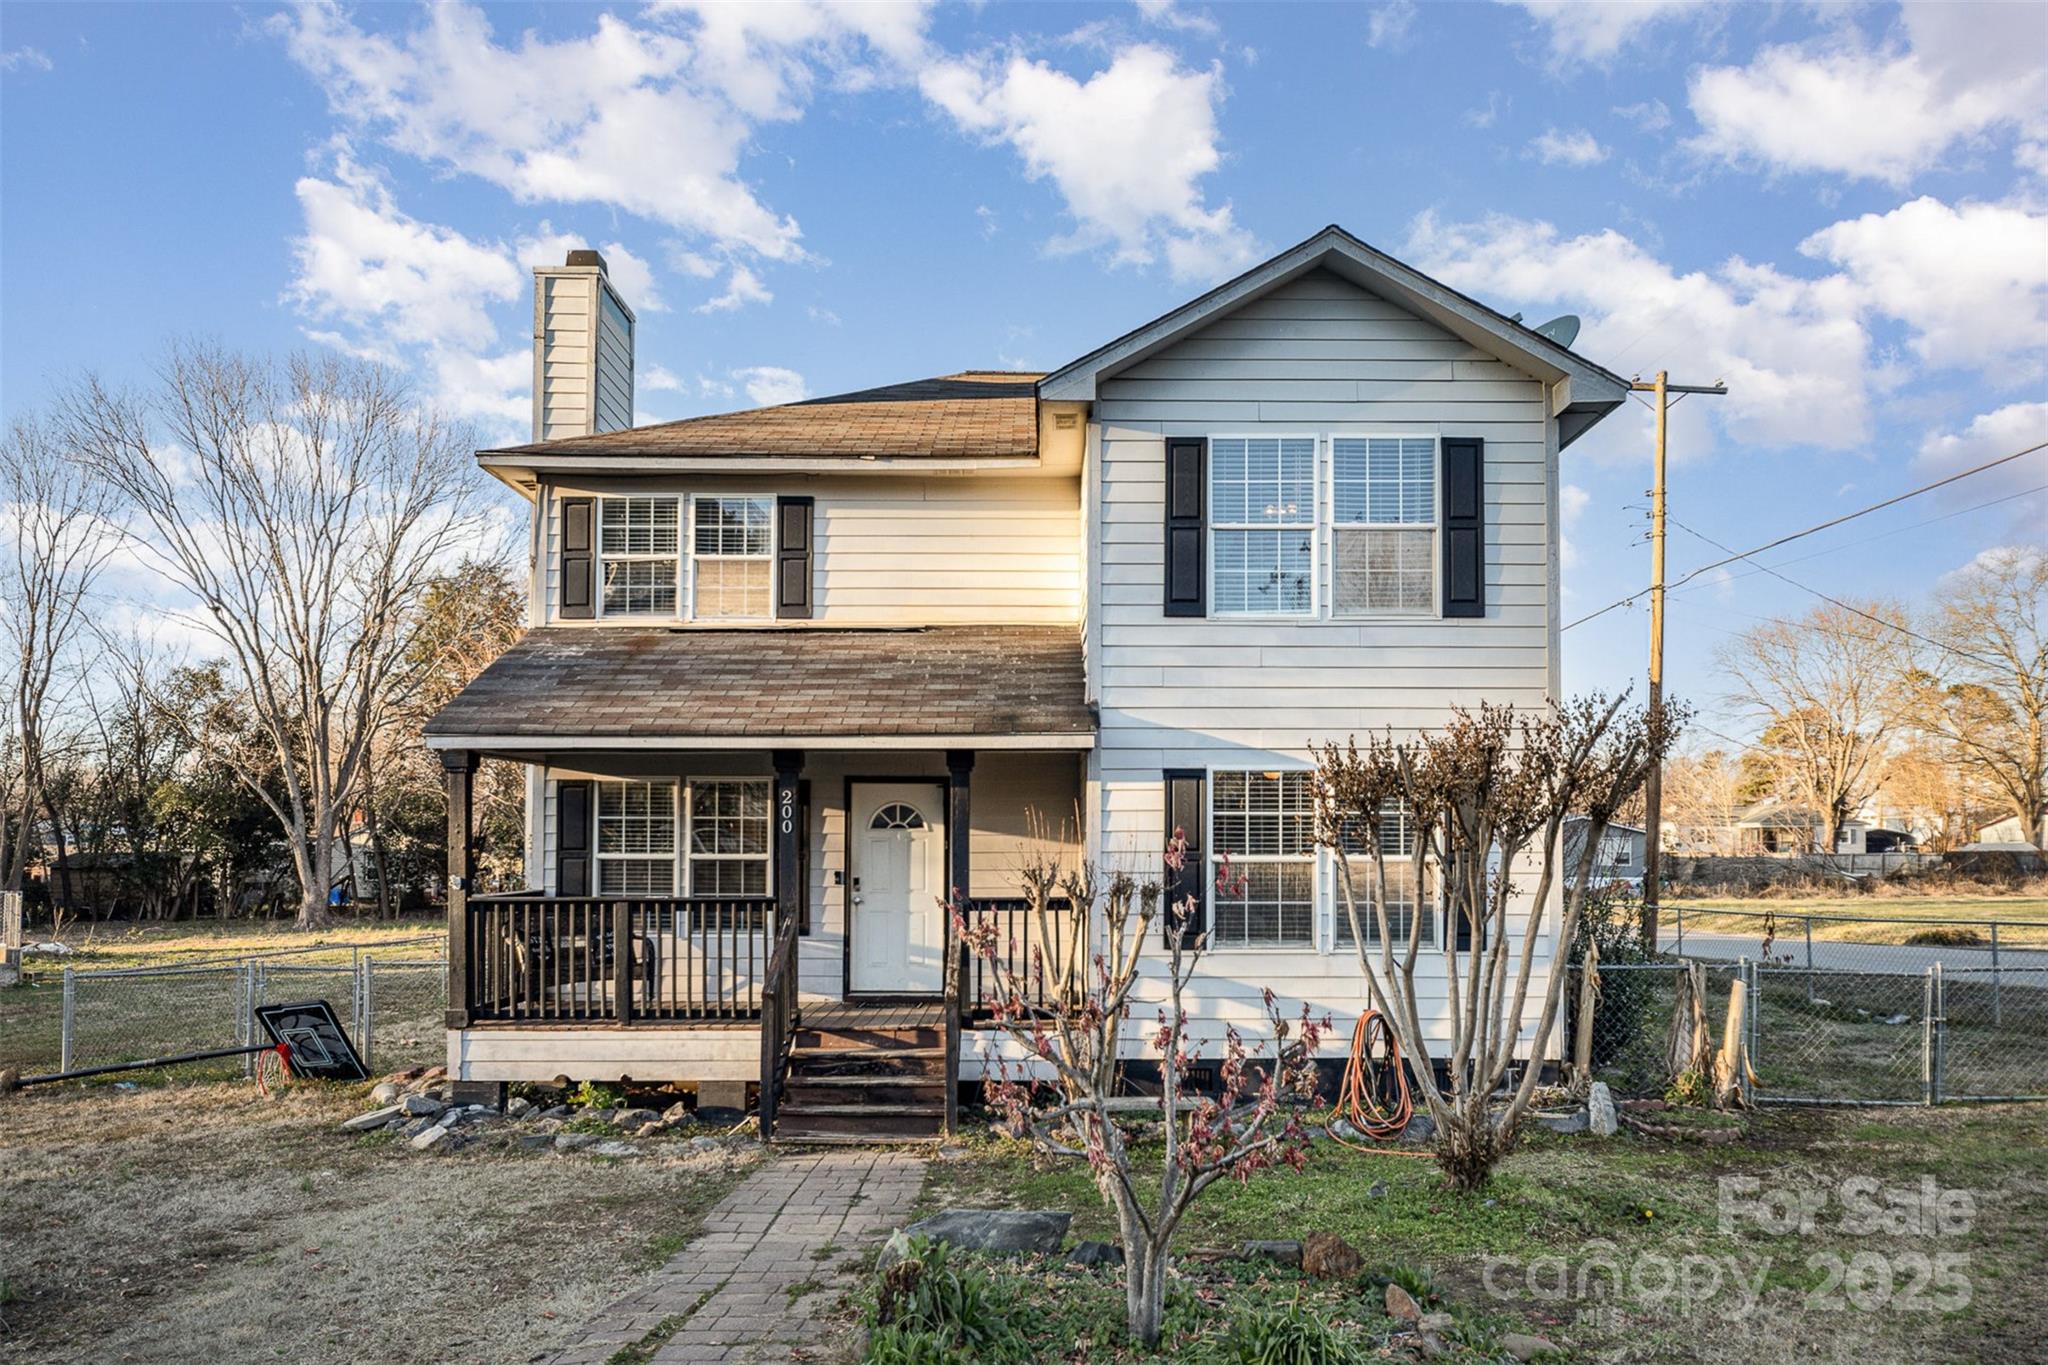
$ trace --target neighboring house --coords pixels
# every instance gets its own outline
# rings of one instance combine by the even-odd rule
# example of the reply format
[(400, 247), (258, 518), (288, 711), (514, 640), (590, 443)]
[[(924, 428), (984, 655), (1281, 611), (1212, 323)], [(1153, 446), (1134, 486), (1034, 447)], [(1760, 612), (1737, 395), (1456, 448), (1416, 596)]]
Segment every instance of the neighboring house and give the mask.
[(1980, 827), (1976, 835), (1976, 843), (1990, 845), (2017, 846), (2021, 849), (2036, 847), (2029, 838), (2030, 832), (2018, 814), (2011, 814)]
[[(1603, 831), (1589, 879), (1593, 887), (1624, 884), (1640, 887), (1646, 871), (1646, 832), (1643, 828), (1615, 823)], [(1576, 870), (1592, 825), (1588, 816), (1574, 815), (1567, 817), (1564, 827), (1565, 866), (1569, 870)]]
[[(1733, 824), (1735, 854), (1746, 856), (1795, 856), (1825, 851), (1827, 828), (1825, 817), (1805, 807), (1766, 797), (1737, 814)], [(1833, 853), (1857, 855), (1866, 851), (1865, 838), (1870, 825), (1854, 815), (1842, 823)]]
[[(1211, 944), (1188, 998), (1214, 1054), (1226, 1028), (1256, 1023), (1265, 989), (1348, 1022), (1367, 1000), (1331, 877), (1312, 840), (1311, 743), (1440, 724), (1455, 704), (1541, 705), (1559, 694), (1558, 452), (1626, 399), (1627, 381), (1333, 228), (1048, 375), (971, 371), (746, 412), (631, 428), (634, 319), (593, 251), (537, 272), (535, 444), (480, 452), (481, 466), (532, 503), (529, 632), (426, 727), (450, 774), (452, 849), (466, 846), (468, 775), (481, 755), (526, 765), (529, 895), (471, 896), (464, 854), (451, 867), (450, 1074), (465, 1083), (568, 1077), (692, 1082), (703, 1102), (744, 1103), (752, 1086), (779, 1135), (930, 1134), (948, 1120), (956, 1079), (978, 1079), (1005, 1050), (986, 1023), (983, 971), (962, 959), (942, 900), (952, 888), (1008, 942), (1039, 946), (1039, 927), (1019, 912), (1021, 863), (1046, 852), (1157, 878), (1172, 830), (1189, 838), (1191, 863), (1170, 896), (1194, 895)], [(1160, 987), (1153, 979), (1126, 1041), (1139, 1060)], [(1053, 918), (1056, 952), (1087, 941), (1092, 926)], [(1213, 869), (1226, 855), (1245, 892), (1215, 895)], [(1418, 912), (1413, 887), (1390, 912)]]

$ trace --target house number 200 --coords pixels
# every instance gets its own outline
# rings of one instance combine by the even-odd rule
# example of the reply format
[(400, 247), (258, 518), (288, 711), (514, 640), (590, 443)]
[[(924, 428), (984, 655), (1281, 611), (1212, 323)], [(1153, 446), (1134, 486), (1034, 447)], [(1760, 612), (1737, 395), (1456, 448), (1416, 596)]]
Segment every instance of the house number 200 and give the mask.
[(779, 790), (779, 805), (780, 831), (786, 834), (794, 831), (794, 822), (796, 802), (796, 792), (794, 788), (785, 786)]

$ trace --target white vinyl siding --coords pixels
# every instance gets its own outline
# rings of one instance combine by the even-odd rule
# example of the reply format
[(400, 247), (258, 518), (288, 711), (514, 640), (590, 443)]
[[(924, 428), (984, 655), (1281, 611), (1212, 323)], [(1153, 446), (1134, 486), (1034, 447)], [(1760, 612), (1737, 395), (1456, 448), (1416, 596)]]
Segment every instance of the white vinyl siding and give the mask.
[(1435, 437), (1364, 437), (1339, 435), (1331, 440), (1332, 612), (1337, 615), (1434, 615), (1437, 611), (1438, 451)]
[(692, 497), (692, 615), (697, 620), (766, 619), (772, 616), (773, 536), (774, 499), (763, 497)]
[(563, 497), (633, 495), (770, 497), (781, 492), (815, 497), (813, 565), (814, 616), (807, 624), (832, 626), (990, 624), (1078, 625), (1081, 618), (1082, 562), (1079, 482), (1076, 478), (1010, 475), (945, 479), (883, 475), (839, 475), (781, 480), (774, 485), (694, 475), (651, 479), (591, 479), (549, 486), (541, 546), (548, 621), (559, 621), (561, 505)]
[(1317, 441), (1312, 437), (1214, 436), (1209, 442), (1211, 577), (1211, 611), (1217, 615), (1303, 615), (1314, 608)]
[(674, 894), (676, 847), (676, 788), (672, 782), (607, 781), (596, 783), (595, 802), (597, 889), (599, 894), (666, 896)]
[(1316, 862), (1311, 775), (1304, 771), (1259, 772), (1217, 771), (1209, 776), (1211, 887), (1210, 944), (1214, 947), (1309, 945), (1314, 941), (1316, 918)]
[(678, 604), (679, 500), (671, 497), (609, 497), (600, 499), (598, 548), (601, 568), (602, 611), (605, 616), (646, 615), (674, 617)]

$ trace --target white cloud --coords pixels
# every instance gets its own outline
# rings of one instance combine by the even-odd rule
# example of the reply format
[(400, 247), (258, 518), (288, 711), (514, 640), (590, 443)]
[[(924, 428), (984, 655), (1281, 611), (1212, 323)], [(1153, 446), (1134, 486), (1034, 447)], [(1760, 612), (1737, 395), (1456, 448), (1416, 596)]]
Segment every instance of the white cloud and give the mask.
[(486, 355), (454, 350), (439, 350), (432, 353), (433, 394), (438, 405), (450, 415), (477, 422), (490, 440), (524, 436), (531, 429), (533, 353), (524, 348), (495, 355)]
[(1851, 26), (1818, 43), (1765, 47), (1749, 65), (1702, 68), (1690, 80), (1689, 100), (1703, 130), (1687, 146), (1714, 159), (1773, 172), (1825, 172), (1901, 185), (1941, 163), (1951, 148), (2003, 125), (2038, 134), (2048, 130), (2048, 47), (2038, 6), (2024, 4), (1908, 4), (1901, 11), (1901, 34), (1872, 45)]
[(1995, 383), (2009, 385), (2040, 377), (2048, 360), (2048, 214), (2013, 204), (1966, 203), (1955, 207), (1924, 196), (1883, 214), (1872, 213), (1836, 223), (1800, 243), (1803, 254), (1835, 264), (1854, 282), (1866, 310), (1902, 320), (1913, 331), (1910, 348), (1931, 367), (1978, 367)]
[(705, 314), (733, 311), (752, 303), (766, 303), (772, 301), (773, 295), (762, 283), (753, 270), (737, 262), (729, 264), (727, 287), (722, 294), (698, 306), (694, 311)]
[[(1468, 223), (1445, 223), (1426, 213), (1413, 222), (1403, 255), (1434, 276), (1502, 307), (1567, 307), (1586, 315), (1586, 330), (1576, 348), (1626, 375), (1631, 358), (1647, 355), (1685, 377), (1727, 380), (1730, 396), (1681, 405), (1673, 411), (1673, 458), (1694, 458), (1713, 449), (1709, 413), (1740, 440), (1834, 448), (1851, 447), (1868, 436), (1870, 397), (1887, 379), (1871, 366), (1869, 339), (1859, 320), (1860, 292), (1840, 275), (1805, 281), (1734, 256), (1711, 270), (1678, 272), (1614, 229), (1566, 238), (1550, 223), (1499, 216)], [(1594, 431), (1575, 451), (1635, 458), (1647, 452), (1646, 415), (1632, 406)]]
[(1167, 50), (1143, 43), (1119, 50), (1108, 67), (1083, 80), (1017, 54), (1001, 59), (944, 59), (927, 66), (920, 79), (924, 94), (968, 133), (1012, 147), (1022, 158), (1027, 179), (1049, 180), (1061, 195), (1076, 227), (1048, 245), (1054, 251), (1106, 250), (1116, 264), (1148, 265), (1163, 256), (1176, 279), (1212, 280), (1250, 263), (1258, 250), (1253, 236), (1235, 222), (1230, 204), (1210, 208), (1198, 183), (1222, 163), (1215, 109), (1224, 94), (1220, 69), (1188, 70)]
[(1627, 120), (1644, 132), (1653, 134), (1662, 132), (1670, 126), (1672, 119), (1668, 105), (1660, 98), (1628, 105), (1615, 107), (1612, 111), (1615, 115)]
[(1206, 36), (1214, 36), (1221, 31), (1214, 19), (1205, 14), (1192, 14), (1177, 7), (1176, 0), (1135, 0), (1141, 16), (1146, 22), (1163, 26), (1176, 31), (1194, 32)]
[(752, 402), (762, 407), (796, 402), (808, 397), (806, 382), (800, 373), (787, 368), (771, 366), (738, 367), (730, 372)]
[(380, 338), (383, 350), (393, 344), (484, 348), (497, 338), (489, 307), (518, 298), (525, 282), (510, 252), (500, 244), (477, 242), (450, 228), (419, 222), (399, 210), (387, 186), (371, 171), (355, 163), (346, 148), (336, 149), (329, 178), (309, 174), (295, 184), (305, 229), (293, 245), (297, 269), (288, 295), (316, 320), (341, 320)]
[(1418, 10), (1414, 0), (1389, 0), (1372, 8), (1367, 19), (1367, 43), (1371, 48), (1397, 50), (1403, 49), (1409, 39)]
[(1587, 131), (1583, 129), (1561, 132), (1552, 127), (1534, 138), (1529, 145), (1530, 153), (1545, 164), (1562, 164), (1578, 168), (1597, 164), (1607, 159), (1609, 152)]
[(684, 382), (670, 370), (658, 364), (649, 363), (640, 366), (636, 376), (638, 384), (649, 391), (658, 392), (681, 392), (685, 387)]
[(32, 46), (24, 47), (0, 53), (0, 71), (37, 70), (48, 72), (54, 69), (52, 59), (42, 50)]
[(1467, 110), (1462, 117), (1467, 126), (1483, 129), (1492, 127), (1509, 104), (1509, 100), (1499, 91), (1489, 91), (1485, 105)]
[[(1918, 451), (1914, 467), (1929, 478), (1950, 475), (2048, 441), (2048, 402), (2020, 402), (1977, 415), (1962, 431), (1929, 433)], [(2048, 483), (2048, 451), (2038, 451), (1941, 490), (1937, 496), (1954, 505), (1973, 505), (2008, 496), (2013, 523), (2037, 540), (2048, 523), (2048, 494), (2033, 491)]]
[[(651, 264), (616, 240), (597, 247), (605, 259), (608, 278), (636, 314), (664, 312), (667, 306), (659, 291)], [(563, 264), (569, 251), (590, 248), (590, 239), (577, 234), (555, 232), (544, 219), (535, 234), (520, 238), (514, 246), (520, 264), (528, 272), (538, 266), (558, 266)]]
[(1703, 9), (1707, 0), (1629, 0), (1625, 3), (1590, 3), (1586, 0), (1499, 0), (1523, 10), (1547, 32), (1551, 61), (1560, 67), (1584, 63), (1604, 64), (1616, 56), (1622, 47), (1657, 22)]

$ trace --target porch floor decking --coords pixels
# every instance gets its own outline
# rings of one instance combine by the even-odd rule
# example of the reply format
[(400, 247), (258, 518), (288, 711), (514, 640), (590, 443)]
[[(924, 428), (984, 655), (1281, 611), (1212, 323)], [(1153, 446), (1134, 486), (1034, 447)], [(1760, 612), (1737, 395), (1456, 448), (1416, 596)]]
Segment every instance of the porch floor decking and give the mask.
[(840, 1001), (811, 1002), (799, 1006), (800, 1029), (827, 1032), (859, 1030), (944, 1029), (943, 1005), (936, 1001), (913, 1000), (901, 1001)]

